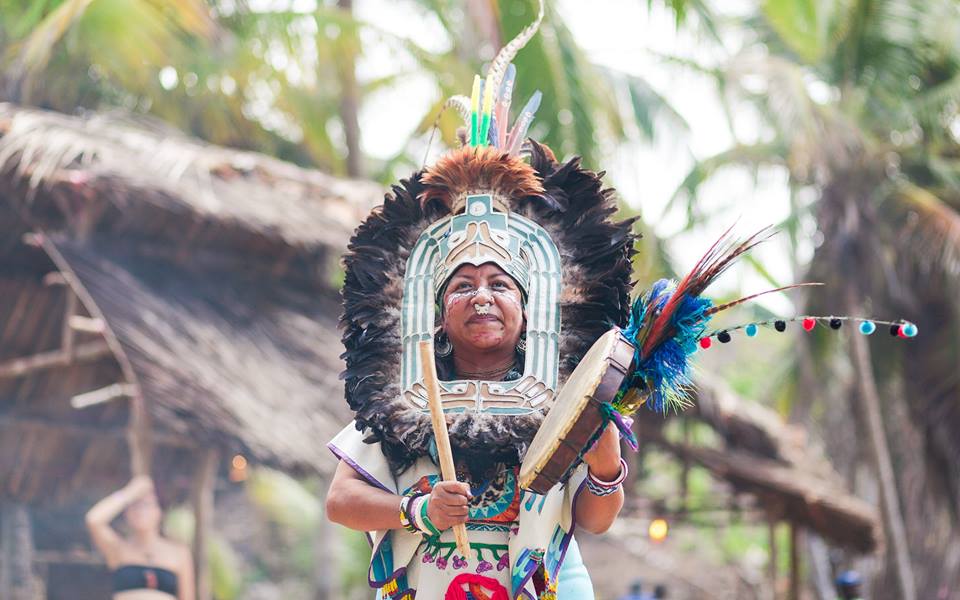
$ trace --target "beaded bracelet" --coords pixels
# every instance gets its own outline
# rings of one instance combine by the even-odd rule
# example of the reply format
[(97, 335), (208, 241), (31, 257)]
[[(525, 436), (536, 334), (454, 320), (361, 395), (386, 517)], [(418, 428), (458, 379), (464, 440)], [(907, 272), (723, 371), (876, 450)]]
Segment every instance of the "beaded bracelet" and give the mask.
[(433, 524), (428, 515), (429, 494), (428, 494), (420, 504), (418, 512), (419, 521), (425, 529), (424, 533), (440, 536), (442, 532)]
[(428, 534), (429, 532), (421, 517), (421, 511), (423, 506), (429, 499), (429, 494), (417, 498), (411, 503), (409, 511), (411, 520), (422, 534)]
[(599, 497), (610, 495), (614, 493), (618, 490), (628, 474), (628, 465), (622, 457), (620, 459), (620, 474), (612, 481), (605, 481), (601, 480), (588, 471), (588, 476), (586, 482), (588, 490), (594, 495)]
[(411, 511), (414, 502), (424, 495), (423, 493), (416, 493), (401, 498), (399, 507), (400, 511), (400, 522), (404, 529), (411, 533), (423, 533), (423, 531), (418, 525), (415, 520), (414, 515)]
[(415, 525), (411, 520), (409, 511), (410, 505), (414, 498), (410, 496), (404, 496), (400, 498), (399, 509), (399, 516), (402, 527), (407, 531), (411, 533), (419, 533)]

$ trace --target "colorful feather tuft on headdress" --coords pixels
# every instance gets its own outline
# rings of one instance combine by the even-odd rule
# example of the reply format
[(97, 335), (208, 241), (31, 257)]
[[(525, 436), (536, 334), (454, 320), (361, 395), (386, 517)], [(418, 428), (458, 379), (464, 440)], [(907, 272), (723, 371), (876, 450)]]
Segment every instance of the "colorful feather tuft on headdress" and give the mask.
[(485, 80), (475, 74), (471, 97), (467, 99), (461, 96), (455, 96), (448, 100), (447, 105), (456, 107), (465, 120), (468, 128), (468, 143), (470, 147), (493, 147), (512, 156), (518, 155), (541, 100), (541, 93), (537, 90), (523, 108), (512, 129), (508, 128), (509, 112), (511, 104), (516, 70), (511, 61), (538, 30), (544, 16), (544, 3), (540, 0), (537, 18), (501, 49), (490, 66)]
[[(757, 327), (766, 323), (740, 325), (717, 331), (707, 332), (707, 327), (713, 315), (763, 295), (821, 283), (804, 283), (786, 286), (751, 295), (720, 305), (701, 295), (735, 260), (774, 234), (768, 226), (740, 242), (731, 238), (732, 227), (721, 235), (685, 277), (678, 283), (661, 279), (633, 302), (629, 322), (623, 333), (635, 346), (634, 369), (624, 382), (612, 406), (619, 417), (632, 414), (645, 404), (654, 411), (663, 413), (682, 410), (690, 404), (691, 380), (689, 358), (699, 347), (707, 349), (713, 336), (723, 343), (730, 342), (729, 332), (744, 329), (749, 337), (756, 335)], [(895, 322), (873, 321), (851, 317), (798, 317), (808, 332), (819, 321), (829, 322), (831, 329), (839, 329), (841, 322), (849, 320), (862, 322), (861, 333), (870, 334), (877, 323), (891, 325), (891, 334), (901, 337), (916, 336), (916, 326), (906, 321)], [(778, 331), (783, 331), (786, 322), (794, 319), (770, 320)]]

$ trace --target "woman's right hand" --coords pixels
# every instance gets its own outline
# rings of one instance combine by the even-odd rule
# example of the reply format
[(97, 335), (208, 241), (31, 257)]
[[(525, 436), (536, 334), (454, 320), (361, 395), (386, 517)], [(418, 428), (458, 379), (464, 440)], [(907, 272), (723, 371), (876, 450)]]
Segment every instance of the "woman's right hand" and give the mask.
[(432, 522), (440, 531), (444, 531), (457, 524), (467, 523), (468, 517), (468, 502), (471, 497), (469, 485), (461, 482), (445, 481), (440, 481), (433, 488), (430, 494), (427, 507), (427, 515)]

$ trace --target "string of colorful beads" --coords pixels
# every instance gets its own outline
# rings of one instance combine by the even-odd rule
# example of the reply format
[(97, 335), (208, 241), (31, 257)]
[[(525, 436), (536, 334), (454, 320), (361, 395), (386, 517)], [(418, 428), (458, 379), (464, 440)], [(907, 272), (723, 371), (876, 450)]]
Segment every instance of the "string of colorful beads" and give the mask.
[(790, 319), (777, 319), (740, 325), (720, 330), (713, 331), (698, 340), (700, 348), (707, 349), (711, 347), (714, 338), (721, 343), (729, 343), (732, 339), (731, 332), (743, 330), (748, 337), (756, 337), (761, 326), (772, 326), (778, 332), (786, 331), (788, 322), (800, 321), (803, 331), (812, 332), (818, 324), (824, 324), (833, 330), (840, 330), (845, 322), (851, 322), (858, 323), (858, 331), (864, 335), (872, 335), (876, 330), (878, 324), (889, 326), (890, 336), (906, 339), (918, 336), (918, 329), (916, 325), (907, 321), (892, 322), (888, 321), (878, 321), (856, 317), (816, 316), (801, 316)]

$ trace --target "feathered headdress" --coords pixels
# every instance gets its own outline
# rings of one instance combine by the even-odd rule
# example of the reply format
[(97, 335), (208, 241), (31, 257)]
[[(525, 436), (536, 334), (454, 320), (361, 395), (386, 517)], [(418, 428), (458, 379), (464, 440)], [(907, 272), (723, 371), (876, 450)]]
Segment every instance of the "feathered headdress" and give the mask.
[(469, 131), (468, 142), (439, 159), (436, 164), (393, 186), (385, 201), (357, 228), (345, 256), (343, 332), (346, 398), (369, 442), (380, 442), (392, 467), (399, 472), (431, 451), (432, 433), (429, 415), (421, 401), (420, 371), (410, 352), (417, 341), (433, 335), (435, 295), (459, 264), (493, 261), (512, 274), (527, 294), (527, 355), (524, 376), (513, 382), (444, 382), (443, 407), (454, 407), (448, 427), (452, 446), (462, 455), (520, 456), (536, 432), (555, 392), (594, 342), (611, 327), (627, 324), (634, 220), (612, 221), (616, 208), (612, 190), (604, 188), (599, 175), (584, 169), (577, 158), (560, 164), (548, 148), (525, 138), (540, 98), (538, 93), (524, 106), (512, 127), (507, 124), (516, 71), (509, 62), (535, 33), (543, 16), (542, 3), (536, 20), (498, 54), (483, 82), (475, 78), (473, 98), (455, 97), (448, 102), (462, 113)]

